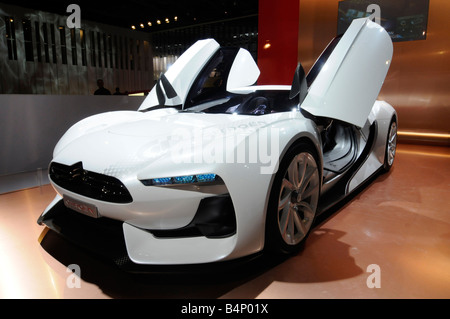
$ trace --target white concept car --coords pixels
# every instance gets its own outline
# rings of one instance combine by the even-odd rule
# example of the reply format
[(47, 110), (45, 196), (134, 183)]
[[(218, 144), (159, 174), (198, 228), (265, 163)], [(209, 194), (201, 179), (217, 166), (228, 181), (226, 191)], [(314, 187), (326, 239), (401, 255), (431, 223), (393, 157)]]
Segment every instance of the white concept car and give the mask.
[(368, 19), (356, 19), (344, 34), (331, 42), (306, 76), (300, 64), (293, 74), (292, 86), (257, 86), (259, 69), (248, 51), (237, 48), (222, 47), (213, 39), (198, 41), (181, 56), (159, 80), (137, 111), (110, 112), (89, 117), (72, 126), (56, 145), (49, 169), (50, 182), (58, 194), (37, 221), (74, 241), (112, 257), (118, 265), (163, 265), (200, 264), (236, 260), (265, 250), (283, 254), (296, 252), (306, 239), (316, 217), (354, 191), (377, 172), (389, 170), (393, 163), (396, 149), (397, 116), (393, 107), (377, 98), (391, 63), (393, 48), (391, 39), (383, 28)]

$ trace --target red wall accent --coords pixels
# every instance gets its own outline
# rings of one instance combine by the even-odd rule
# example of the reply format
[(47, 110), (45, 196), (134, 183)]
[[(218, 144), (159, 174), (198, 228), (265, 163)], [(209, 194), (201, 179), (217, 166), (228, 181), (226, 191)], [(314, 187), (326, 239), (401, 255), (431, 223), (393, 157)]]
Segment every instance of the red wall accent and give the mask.
[(277, 84), (283, 84), (290, 85), (297, 65), (298, 51), (299, 8), (300, 0), (259, 0), (258, 52), (258, 65), (261, 71), (260, 77), (258, 81), (258, 85)]

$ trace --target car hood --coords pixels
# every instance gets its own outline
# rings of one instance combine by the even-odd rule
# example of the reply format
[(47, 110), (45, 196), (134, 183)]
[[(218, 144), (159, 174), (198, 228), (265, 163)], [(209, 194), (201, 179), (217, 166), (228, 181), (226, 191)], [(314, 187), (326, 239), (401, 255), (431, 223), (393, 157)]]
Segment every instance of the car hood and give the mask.
[[(220, 141), (220, 147), (237, 147), (239, 140), (244, 139), (261, 128), (266, 126), (278, 119), (281, 114), (276, 114), (262, 117), (222, 114), (206, 114), (179, 112), (174, 109), (164, 109), (148, 112), (137, 112), (123, 111), (100, 114), (82, 121), (71, 128), (61, 139), (55, 149), (53, 161), (66, 165), (70, 165), (82, 161), (84, 169), (121, 178), (140, 171), (154, 164), (175, 167), (175, 164), (192, 162), (209, 147), (212, 153)], [(225, 142), (230, 138), (234, 143)], [(184, 170), (182, 165), (180, 171)]]

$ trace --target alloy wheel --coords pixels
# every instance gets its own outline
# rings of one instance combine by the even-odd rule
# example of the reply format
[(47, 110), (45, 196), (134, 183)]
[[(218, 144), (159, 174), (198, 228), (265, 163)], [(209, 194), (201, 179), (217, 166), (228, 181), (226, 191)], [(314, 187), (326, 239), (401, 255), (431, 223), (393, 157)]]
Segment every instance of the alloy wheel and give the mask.
[(319, 174), (316, 162), (313, 156), (307, 152), (302, 152), (294, 157), (290, 163), (282, 179), (278, 202), (278, 228), (281, 236), (286, 244), (291, 245), (297, 245), (306, 237), (313, 223), (316, 212), (320, 188), (319, 183)]

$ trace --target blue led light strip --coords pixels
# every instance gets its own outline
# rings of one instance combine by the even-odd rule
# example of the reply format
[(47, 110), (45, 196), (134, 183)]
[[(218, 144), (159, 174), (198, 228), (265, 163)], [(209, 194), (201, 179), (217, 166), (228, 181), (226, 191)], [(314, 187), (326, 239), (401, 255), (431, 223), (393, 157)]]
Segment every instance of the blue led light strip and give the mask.
[(171, 177), (157, 178), (146, 180), (141, 180), (142, 183), (147, 186), (155, 186), (174, 185), (200, 183), (210, 183), (216, 181), (216, 174), (210, 173), (208, 174), (203, 174), (191, 175)]

